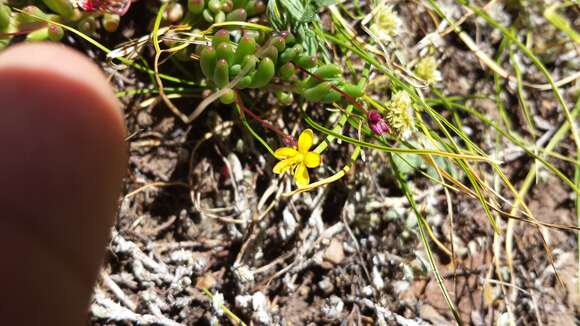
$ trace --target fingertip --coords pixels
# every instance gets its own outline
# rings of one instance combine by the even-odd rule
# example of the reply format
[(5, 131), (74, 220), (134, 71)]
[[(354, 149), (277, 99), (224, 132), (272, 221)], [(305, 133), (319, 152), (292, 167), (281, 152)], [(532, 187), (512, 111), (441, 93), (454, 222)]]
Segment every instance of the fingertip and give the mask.
[[(100, 69), (86, 56), (75, 50), (60, 43), (46, 42), (37, 42), (35, 43), (20, 43), (7, 49), (0, 53), (0, 73), (7, 70), (17, 70), (33, 72), (41, 74), (53, 75), (79, 85), (83, 85), (89, 90), (93, 91), (97, 97), (106, 103), (103, 107), (105, 110), (103, 113), (112, 115), (117, 127), (124, 132), (124, 127), (122, 111), (119, 103), (106, 77)], [(68, 94), (73, 98), (77, 94)]]
[[(5, 321), (31, 325), (43, 323), (67, 325), (69, 321), (85, 317), (88, 300), (101, 262), (115, 211), (127, 160), (124, 124), (119, 102), (100, 69), (80, 53), (60, 45), (42, 43), (13, 46), (0, 54), (0, 186), (0, 255), (8, 260), (4, 268), (0, 269), (0, 313)], [(25, 295), (11, 295), (10, 291), (18, 291), (19, 284), (26, 284), (25, 289), (36, 292), (37, 300), (27, 300)], [(21, 314), (22, 306), (25, 310), (47, 312), (44, 316)]]

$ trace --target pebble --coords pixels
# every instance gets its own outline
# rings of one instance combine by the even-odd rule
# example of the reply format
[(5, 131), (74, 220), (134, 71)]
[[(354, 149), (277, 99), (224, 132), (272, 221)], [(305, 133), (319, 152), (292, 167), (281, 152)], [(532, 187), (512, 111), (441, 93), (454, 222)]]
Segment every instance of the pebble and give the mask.
[(344, 259), (345, 258), (344, 251), (343, 247), (340, 241), (335, 239), (332, 239), (329, 245), (326, 249), (324, 253), (324, 259), (334, 264), (335, 265), (339, 265)]
[(381, 275), (377, 267), (375, 266), (373, 266), (372, 273), (372, 282), (374, 287), (378, 290), (382, 290), (385, 286), (384, 280), (383, 280)]
[(328, 295), (334, 292), (334, 286), (333, 284), (328, 277), (324, 277), (318, 284), (319, 288), (321, 289), (324, 294)]

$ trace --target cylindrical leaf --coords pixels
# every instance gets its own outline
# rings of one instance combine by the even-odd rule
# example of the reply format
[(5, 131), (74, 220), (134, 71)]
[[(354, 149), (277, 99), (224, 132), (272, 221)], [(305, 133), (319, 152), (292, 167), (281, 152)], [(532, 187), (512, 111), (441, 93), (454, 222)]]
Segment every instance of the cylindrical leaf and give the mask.
[(226, 21), (245, 21), (247, 18), (247, 13), (244, 8), (239, 8), (232, 11), (226, 15)]
[(340, 93), (339, 93), (334, 90), (329, 90), (331, 91), (327, 92), (322, 100), (322, 102), (335, 102), (339, 101), (342, 97)]
[(248, 17), (252, 17), (260, 14), (264, 12), (266, 8), (264, 2), (257, 0), (249, 0), (246, 5), (244, 9), (245, 9), (248, 15)]
[(79, 22), (78, 27), (79, 30), (85, 34), (89, 34), (90, 35), (95, 33), (96, 32), (97, 24), (95, 17), (89, 16)]
[(176, 2), (172, 2), (167, 6), (164, 17), (170, 22), (175, 23), (179, 21), (183, 18), (184, 13), (184, 9), (182, 5), (181, 4)]
[(213, 47), (217, 49), (220, 44), (225, 42), (229, 42), (230, 40), (230, 33), (228, 30), (224, 29), (219, 29), (213, 36), (212, 43)]
[(44, 27), (36, 30), (30, 33), (26, 36), (26, 40), (31, 42), (35, 42), (44, 41), (48, 39), (48, 27)]
[(231, 66), (229, 71), (231, 76), (237, 76), (240, 72), (242, 68), (243, 67), (239, 64), (235, 64)]
[(278, 69), (280, 77), (284, 80), (288, 80), (292, 78), (295, 74), (296, 69), (295, 68), (294, 64), (290, 62), (287, 63), (283, 65)]
[(357, 98), (363, 95), (364, 94), (363, 89), (361, 86), (355, 85), (348, 83), (346, 83), (342, 88), (343, 91), (354, 98)]
[(248, 71), (253, 71), (255, 68), (259, 60), (255, 55), (251, 54), (250, 55), (246, 55), (243, 60), (241, 65), (243, 69), (248, 69)]
[(255, 53), (256, 49), (256, 43), (255, 38), (249, 35), (244, 35), (241, 39), (239, 43), (235, 52), (234, 62), (236, 63), (240, 63), (244, 59), (246, 55), (250, 55)]
[(202, 16), (206, 22), (207, 21), (208, 23), (212, 23), (214, 22), (214, 18), (212, 13), (207, 9), (204, 9), (202, 12)]
[(307, 89), (303, 94), (304, 99), (308, 100), (306, 101), (317, 102), (323, 100), (324, 98), (330, 90), (331, 89), (330, 84), (329, 82), (324, 82), (312, 88)]
[(64, 30), (60, 26), (53, 24), (49, 24), (48, 27), (48, 38), (52, 41), (59, 41), (63, 38), (64, 34)]
[(262, 57), (266, 57), (270, 58), (273, 62), (277, 62), (278, 56), (278, 51), (276, 47), (272, 45), (270, 45), (261, 53)]
[(297, 53), (295, 49), (293, 48), (287, 48), (280, 54), (278, 63), (280, 64), (284, 64), (288, 62), (293, 61), (297, 55)]
[(220, 101), (224, 104), (230, 104), (236, 101), (236, 92), (233, 90), (229, 88), (228, 87), (225, 91), (225, 93), (220, 97)]
[(306, 55), (302, 55), (298, 57), (295, 62), (301, 67), (307, 69), (315, 67), (317, 62), (317, 58), (312, 56)]
[(114, 32), (118, 29), (120, 21), (120, 16), (115, 14), (104, 14), (102, 19), (103, 27), (107, 32)]
[(31, 5), (23, 8), (22, 13), (18, 13), (15, 17), (17, 22), (18, 22), (18, 26), (20, 30), (25, 30), (35, 28), (33, 27), (28, 27), (32, 24), (44, 23), (43, 21), (37, 18), (32, 17), (35, 16), (43, 18), (47, 18), (47, 15), (39, 8), (35, 6)]
[(268, 57), (263, 57), (259, 63), (255, 73), (252, 77), (252, 83), (249, 88), (260, 88), (266, 86), (270, 82), (273, 77), (275, 73), (275, 66), (272, 60)]
[(240, 89), (248, 88), (252, 83), (252, 78), (250, 75), (246, 75), (240, 79), (236, 85), (236, 88), (242, 90)]
[(282, 52), (285, 49), (286, 45), (285, 39), (283, 36), (277, 35), (275, 36), (273, 36), (270, 41), (270, 45), (271, 45), (275, 46), (278, 51), (278, 52)]
[(221, 11), (222, 11), (227, 14), (228, 13), (230, 13), (233, 9), (233, 1), (231, 0), (223, 0), (221, 4)]
[(276, 98), (277, 98), (281, 105), (288, 105), (292, 104), (293, 100), (294, 100), (293, 95), (292, 93), (279, 91), (275, 93)]
[(0, 31), (5, 31), (5, 29), (9, 26), (10, 22), (10, 12), (11, 14), (10, 8), (2, 3), (0, 3)]
[(226, 86), (229, 82), (229, 66), (226, 60), (225, 59), (221, 59), (217, 61), (215, 69), (213, 78), (214, 82), (218, 88), (222, 88)]
[(340, 74), (341, 72), (341, 67), (335, 64), (326, 64), (317, 68), (315, 72), (316, 75), (324, 79), (326, 79), (334, 77)]
[(57, 13), (65, 18), (70, 19), (74, 16), (74, 7), (72, 1), (68, 0), (43, 0), (44, 4), (53, 11)]
[(205, 1), (203, 0), (189, 0), (188, 3), (188, 8), (191, 13), (196, 14), (201, 14), (204, 9), (205, 5)]
[(212, 79), (216, 64), (217, 60), (217, 55), (215, 49), (212, 47), (204, 47), (201, 52), (200, 57), (200, 65), (202, 72), (207, 79)]
[(233, 64), (234, 60), (234, 52), (233, 45), (227, 42), (223, 42), (218, 45), (216, 49), (217, 57), (218, 60), (223, 59), (225, 59), (229, 65)]
[(295, 37), (292, 33), (286, 31), (282, 33), (285, 33), (285, 41), (287, 46), (291, 44), (294, 44), (296, 40)]
[(215, 14), (214, 19), (215, 23), (221, 23), (225, 21), (226, 21), (226, 16), (224, 12), (223, 11), (219, 11), (219, 12)]
[(217, 14), (220, 10), (221, 12), (221, 4), (220, 0), (209, 0), (208, 4), (208, 8), (213, 14)]

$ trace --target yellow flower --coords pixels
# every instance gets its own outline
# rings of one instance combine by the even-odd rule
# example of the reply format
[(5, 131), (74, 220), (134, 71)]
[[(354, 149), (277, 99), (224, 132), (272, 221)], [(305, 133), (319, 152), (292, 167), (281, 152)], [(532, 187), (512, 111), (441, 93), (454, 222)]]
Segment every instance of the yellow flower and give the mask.
[(305, 129), (300, 135), (298, 141), (298, 148), (294, 147), (281, 147), (275, 151), (274, 156), (281, 161), (276, 164), (273, 169), (273, 172), (277, 174), (281, 174), (289, 170), (299, 188), (306, 187), (310, 182), (310, 180), (307, 168), (314, 168), (319, 166), (321, 161), (320, 154), (309, 151), (313, 144), (314, 135), (311, 129)]

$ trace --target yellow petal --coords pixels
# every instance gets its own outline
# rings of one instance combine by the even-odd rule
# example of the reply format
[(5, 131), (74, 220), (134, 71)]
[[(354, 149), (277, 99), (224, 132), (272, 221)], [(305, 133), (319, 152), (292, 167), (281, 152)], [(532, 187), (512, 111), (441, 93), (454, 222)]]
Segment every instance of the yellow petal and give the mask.
[(296, 183), (299, 188), (303, 188), (307, 186), (310, 182), (308, 171), (305, 164), (301, 162), (296, 168), (294, 172), (294, 178)]
[(313, 133), (311, 129), (305, 129), (300, 135), (298, 141), (298, 148), (300, 153), (306, 154), (310, 149), (313, 143), (313, 137), (314, 139)]
[(283, 147), (279, 148), (275, 151), (274, 156), (278, 159), (286, 159), (294, 156), (298, 153), (294, 148), (288, 147)]
[(292, 167), (293, 163), (293, 160), (291, 159), (286, 159), (279, 162), (273, 167), (273, 171), (275, 174), (279, 174), (283, 173)]
[(319, 166), (320, 164), (321, 159), (320, 154), (313, 152), (309, 152), (305, 155), (304, 160), (304, 162), (307, 167), (310, 168), (314, 168)]

